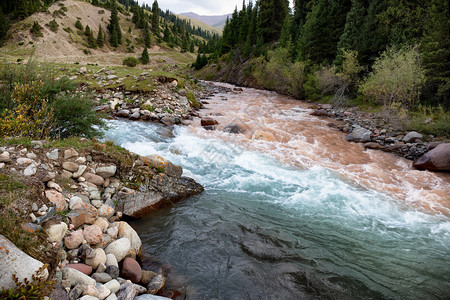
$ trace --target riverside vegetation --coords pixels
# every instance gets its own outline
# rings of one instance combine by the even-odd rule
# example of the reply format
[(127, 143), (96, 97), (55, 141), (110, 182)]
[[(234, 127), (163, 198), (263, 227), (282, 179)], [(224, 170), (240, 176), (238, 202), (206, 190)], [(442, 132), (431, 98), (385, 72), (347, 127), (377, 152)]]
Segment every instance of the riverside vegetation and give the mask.
[(269, 89), (301, 99), (331, 103), (337, 107), (359, 106), (367, 110), (384, 114), (389, 121), (402, 127), (448, 138), (450, 133), (449, 120), (449, 72), (450, 42), (448, 17), (449, 7), (447, 1), (437, 0), (424, 2), (372, 1), (351, 0), (345, 1), (294, 1), (294, 10), (290, 12), (287, 0), (263, 1), (245, 4), (239, 12), (236, 8), (224, 29), (221, 39), (212, 39), (200, 48), (197, 60), (194, 65), (203, 78), (219, 80), (241, 85)]
[[(0, 69), (0, 232), (0, 252), (6, 257), (13, 254), (21, 264), (11, 267), (15, 273), (3, 275), (1, 297), (9, 299), (50, 297), (54, 299), (132, 299), (139, 294), (157, 294), (171, 298), (177, 297), (177, 291), (164, 290), (165, 278), (164, 269), (147, 268), (139, 237), (129, 225), (121, 220), (122, 216), (140, 217), (158, 208), (202, 191), (202, 187), (190, 178), (183, 177), (181, 168), (158, 156), (140, 157), (108, 142), (99, 142), (105, 119), (110, 116), (157, 122), (170, 126), (199, 115), (196, 111), (204, 105), (197, 100), (202, 88), (189, 76), (191, 63), (198, 76), (277, 91), (298, 98), (331, 103), (317, 106), (316, 115), (342, 119), (346, 124), (333, 126), (354, 135), (367, 114), (347, 107), (357, 105), (376, 116), (369, 126), (377, 135), (365, 140), (367, 148), (387, 149), (414, 160), (428, 150), (420, 135), (404, 137), (401, 133), (389, 136), (377, 124), (422, 132), (428, 140), (449, 138), (448, 87), (448, 33), (439, 26), (448, 10), (442, 1), (434, 0), (424, 4), (399, 4), (394, 1), (347, 1), (325, 5), (325, 1), (294, 1), (294, 14), (289, 13), (286, 1), (260, 1), (243, 7), (228, 20), (222, 37), (193, 26), (170, 13), (161, 11), (156, 0), (151, 8), (132, 0), (106, 1), (21, 1), (3, 1), (0, 7), (0, 38), (6, 59)], [(79, 66), (79, 62), (44, 63), (32, 57), (25, 63), (22, 58), (31, 53), (35, 45), (53, 34), (67, 35), (74, 52), (86, 59), (90, 65)], [(68, 26), (61, 25), (77, 4), (95, 10), (100, 23), (88, 24), (88, 19), (78, 18)], [(114, 57), (114, 66), (97, 66), (95, 55)], [(164, 58), (156, 58), (149, 49), (160, 46), (165, 52)], [(217, 122), (210, 118), (203, 118), (204, 128), (214, 129)], [(48, 20), (42, 26), (34, 16), (43, 13)], [(404, 140), (412, 143), (398, 148), (396, 142)], [(426, 21), (408, 24), (419, 15)], [(376, 28), (379, 34), (375, 42), (373, 34), (367, 34)], [(395, 21), (393, 26), (384, 24), (391, 19)]]

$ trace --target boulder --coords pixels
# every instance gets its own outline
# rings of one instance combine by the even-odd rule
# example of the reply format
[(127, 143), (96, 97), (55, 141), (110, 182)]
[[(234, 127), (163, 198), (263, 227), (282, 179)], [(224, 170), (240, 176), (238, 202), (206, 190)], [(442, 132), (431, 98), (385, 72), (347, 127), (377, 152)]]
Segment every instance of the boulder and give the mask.
[(84, 228), (83, 233), (84, 238), (88, 244), (92, 245), (96, 245), (101, 243), (102, 239), (102, 230), (96, 225), (92, 225)]
[(132, 258), (127, 257), (123, 260), (120, 275), (122, 278), (130, 280), (134, 283), (136, 283), (140, 282), (142, 275), (142, 271), (140, 266), (138, 262)]
[(420, 158), (413, 162), (413, 166), (417, 169), (421, 170), (440, 171), (450, 171), (450, 143), (446, 143), (444, 144), (440, 144), (430, 151), (426, 153)]
[(149, 293), (154, 294), (155, 294), (164, 287), (165, 283), (165, 278), (161, 275), (156, 275), (158, 276), (154, 277), (147, 287)]
[(105, 253), (108, 254), (112, 254), (116, 257), (117, 261), (120, 261), (126, 257), (131, 248), (131, 244), (129, 239), (125, 238), (121, 238), (117, 240), (108, 245), (105, 249)]
[(115, 212), (115, 209), (110, 206), (106, 204), (102, 204), (98, 209), (98, 213), (100, 217), (109, 218), (113, 216)]
[(141, 278), (140, 283), (141, 284), (145, 286), (146, 286), (159, 274), (152, 271), (146, 270), (142, 270)]
[[(95, 256), (92, 261), (92, 265), (93, 269), (97, 269), (100, 264), (105, 264), (106, 262), (106, 256), (105, 251), (101, 248), (96, 248), (95, 250), (94, 248), (95, 254)], [(95, 226), (94, 224), (93, 226)]]
[(105, 181), (104, 178), (98, 175), (89, 172), (85, 172), (83, 176), (86, 180), (87, 181), (94, 184), (98, 186), (102, 186), (103, 185)]
[(72, 172), (77, 172), (79, 167), (79, 165), (73, 162), (69, 162), (67, 161), (65, 162), (64, 162), (62, 166), (63, 168), (64, 169), (68, 171), (74, 173)]
[(97, 210), (93, 205), (85, 203), (77, 203), (69, 214), (73, 213), (77, 213), (79, 214), (78, 218), (84, 218), (84, 223), (89, 224), (93, 224), (96, 220), (98, 218), (98, 214)]
[(61, 243), (68, 229), (68, 227), (66, 223), (62, 222), (58, 224), (53, 224), (51, 225), (45, 230), (48, 236), (47, 239), (51, 242)]
[(402, 140), (403, 142), (408, 143), (413, 142), (417, 139), (421, 140), (423, 138), (422, 134), (418, 133), (414, 131), (407, 133)]
[(113, 254), (107, 254), (106, 256), (106, 260), (105, 265), (108, 266), (114, 266), (118, 267), (118, 262), (116, 256)]
[(212, 126), (220, 124), (214, 119), (210, 117), (203, 117), (205, 118), (201, 118), (201, 126)]
[(96, 280), (96, 282), (102, 283), (106, 283), (112, 280), (112, 278), (109, 274), (102, 272), (104, 273), (94, 273), (91, 277)]
[(70, 282), (71, 286), (77, 286), (75, 285), (80, 284), (83, 286), (94, 285), (94, 287), (96, 283), (95, 280), (83, 273), (73, 268), (69, 267), (66, 267), (62, 269), (63, 277), (63, 279), (68, 279)]
[(171, 298), (149, 294), (142, 294), (144, 295), (137, 296), (133, 299), (136, 300), (170, 300)]
[(116, 222), (111, 225), (115, 227), (117, 226), (118, 228), (118, 238), (126, 238), (130, 241), (131, 245), (131, 249), (132, 247), (138, 255), (141, 251), (142, 247), (142, 243), (140, 238), (136, 231), (126, 222)]
[(132, 113), (129, 117), (130, 120), (138, 120), (140, 118), (140, 114), (139, 112), (136, 112)]
[(243, 133), (245, 131), (240, 125), (233, 123), (226, 126), (221, 130), (224, 132), (226, 132), (236, 134)]
[(117, 293), (120, 289), (120, 283), (115, 279), (113, 279), (103, 285), (113, 293)]
[(161, 118), (160, 122), (167, 126), (169, 126), (179, 123), (179, 119), (174, 117), (168, 116), (163, 116), (165, 117)]
[(9, 152), (5, 151), (1, 154), (0, 155), (0, 163), (7, 163), (11, 161), (10, 155)]
[(160, 168), (164, 171), (164, 173), (168, 175), (176, 178), (180, 178), (182, 174), (183, 171), (181, 166), (176, 165), (169, 161), (158, 155), (149, 155), (144, 158), (144, 160), (147, 164), (148, 165), (153, 167)]
[(128, 280), (126, 281), (120, 285), (120, 289), (117, 293), (117, 299), (120, 300), (134, 300), (134, 299), (138, 292), (136, 286), (130, 281)]
[(253, 133), (252, 138), (254, 140), (259, 140), (272, 141), (276, 141), (276, 140), (272, 133), (263, 131), (261, 130), (257, 130)]
[(30, 165), (24, 170), (24, 175), (27, 176), (32, 176), (36, 174), (37, 172), (37, 168), (35, 164), (34, 163)]
[(53, 203), (57, 205), (56, 206), (57, 211), (63, 211), (67, 209), (67, 204), (62, 193), (59, 192), (53, 189), (51, 189), (45, 191), (45, 195), (48, 200)]
[(66, 268), (71, 268), (76, 270), (84, 274), (89, 276), (92, 273), (93, 269), (91, 266), (85, 264), (79, 263), (75, 263), (73, 264), (68, 264), (67, 263)]
[(71, 249), (70, 250), (78, 248), (82, 243), (83, 241), (83, 234), (82, 230), (79, 230), (72, 232), (69, 236), (65, 237), (64, 242), (64, 243), (67, 249)]
[(47, 157), (52, 160), (58, 160), (59, 156), (59, 150), (57, 149), (55, 149), (47, 153), (46, 154)]
[(43, 263), (33, 258), (19, 249), (10, 241), (2, 235), (0, 235), (0, 290), (14, 288), (16, 285), (12, 278), (13, 273), (21, 283), (26, 279), (31, 282), (32, 276), (36, 274), (41, 270), (43, 270), (37, 275), (45, 280), (46, 280), (49, 274), (47, 269), (42, 269), (44, 265)]
[(346, 136), (346, 140), (352, 142), (361, 142), (363, 143), (368, 142), (371, 140), (371, 136), (372, 132), (371, 131), (364, 128), (358, 127), (360, 128), (355, 128), (351, 133)]
[(100, 176), (105, 179), (111, 177), (115, 175), (117, 168), (115, 165), (110, 165), (108, 166), (101, 166), (96, 168), (96, 173), (99, 177)]
[(314, 110), (314, 111), (310, 113), (310, 115), (317, 116), (328, 116), (328, 111), (325, 109), (317, 109), (319, 110)]
[(117, 117), (129, 118), (127, 117), (130, 115), (130, 111), (128, 110), (119, 110), (116, 114)]
[(74, 149), (73, 148), (69, 149), (66, 149), (64, 152), (64, 159), (67, 160), (71, 158), (76, 157), (78, 156), (78, 152)]

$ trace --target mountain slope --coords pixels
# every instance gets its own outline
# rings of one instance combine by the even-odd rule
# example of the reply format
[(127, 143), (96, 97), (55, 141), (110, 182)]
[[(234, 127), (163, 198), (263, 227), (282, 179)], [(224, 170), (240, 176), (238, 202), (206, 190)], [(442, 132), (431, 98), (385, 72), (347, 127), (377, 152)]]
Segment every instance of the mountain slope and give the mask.
[(231, 17), (231, 14), (213, 16), (209, 16), (199, 15), (195, 13), (191, 12), (187, 12), (189, 13), (183, 13), (179, 14), (182, 16), (189, 17), (187, 18), (198, 20), (206, 24), (216, 28), (220, 30), (222, 30), (225, 24), (227, 17)]

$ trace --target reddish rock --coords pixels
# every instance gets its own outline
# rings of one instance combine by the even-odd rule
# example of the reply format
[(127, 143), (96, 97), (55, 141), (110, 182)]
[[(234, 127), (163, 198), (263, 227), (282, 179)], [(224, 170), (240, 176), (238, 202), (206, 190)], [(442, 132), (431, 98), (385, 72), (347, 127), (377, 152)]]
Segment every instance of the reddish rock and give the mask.
[(70, 264), (66, 265), (66, 268), (71, 268), (79, 271), (89, 276), (92, 272), (93, 271), (92, 267), (85, 264), (77, 263), (79, 264)]
[(142, 271), (140, 266), (138, 262), (136, 260), (127, 257), (123, 260), (120, 274), (123, 278), (131, 280), (134, 283), (138, 283), (141, 279), (142, 275)]
[(74, 228), (76, 228), (84, 224), (85, 222), (85, 213), (83, 210), (79, 209), (80, 210), (73, 210), (66, 215), (69, 219), (71, 224), (73, 224)]
[(83, 234), (84, 238), (88, 244), (92, 245), (96, 245), (101, 243), (102, 241), (102, 237), (103, 237), (101, 229), (96, 225), (90, 225), (92, 226), (88, 226), (83, 230)]
[(375, 142), (369, 142), (364, 144), (365, 149), (382, 149), (383, 147), (379, 144)]
[(46, 190), (45, 193), (46, 198), (51, 202), (55, 204), (58, 211), (63, 211), (67, 208), (67, 204), (65, 200), (63, 195), (59, 192), (53, 189), (49, 190)]
[(66, 247), (67, 248), (71, 250), (71, 249), (75, 249), (79, 247), (83, 241), (83, 234), (82, 230), (79, 230), (72, 232), (69, 236), (65, 237), (64, 243)]
[(85, 181), (87, 181), (92, 183), (98, 186), (100, 186), (104, 184), (104, 178), (95, 174), (87, 172), (82, 176), (87, 180)]
[(436, 147), (432, 150), (426, 153), (421, 157), (415, 161), (414, 160), (413, 166), (419, 170), (442, 171), (450, 171), (450, 143), (444, 143), (446, 144), (441, 144)]
[(209, 117), (205, 117), (201, 119), (201, 126), (211, 126), (220, 124), (214, 119)]
[(98, 214), (97, 210), (93, 205), (85, 203), (78, 203), (76, 204), (75, 204), (71, 213), (74, 212), (74, 211), (84, 215), (84, 223), (87, 224), (93, 224), (96, 220), (98, 218)]

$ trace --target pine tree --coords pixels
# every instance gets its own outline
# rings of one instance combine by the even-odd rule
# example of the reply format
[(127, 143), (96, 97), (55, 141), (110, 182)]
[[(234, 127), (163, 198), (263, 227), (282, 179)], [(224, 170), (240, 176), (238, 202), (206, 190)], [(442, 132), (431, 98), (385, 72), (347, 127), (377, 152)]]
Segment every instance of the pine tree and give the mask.
[(238, 44), (243, 44), (246, 42), (250, 26), (250, 19), (251, 15), (249, 16), (245, 5), (245, 1), (243, 1), (243, 5), (242, 9), (240, 13), (241, 24), (240, 25)]
[(270, 43), (276, 41), (280, 38), (281, 30), (285, 19), (289, 12), (289, 4), (288, 0), (260, 0), (259, 8), (258, 21), (258, 34), (262, 39), (264, 43)]
[(111, 7), (111, 13), (110, 22), (108, 26), (108, 29), (111, 35), (110, 38), (110, 44), (114, 47), (118, 47), (118, 45), (122, 44), (122, 34), (119, 23), (118, 13), (116, 0), (112, 0)]
[(0, 46), (6, 35), (7, 34), (9, 27), (9, 25), (5, 15), (4, 15), (1, 6), (0, 9)]
[(26, 0), (17, 0), (17, 4), (16, 2), (15, 7), (14, 14), (16, 19), (24, 20), (29, 14), (28, 4)]
[(159, 38), (160, 34), (160, 28), (159, 30), (160, 23), (159, 8), (158, 3), (156, 0), (153, 2), (152, 9), (152, 29), (154, 34)]
[(100, 49), (101, 48), (104, 46), (104, 35), (103, 30), (100, 24), (99, 25), (97, 40), (97, 45)]
[(89, 37), (89, 36), (91, 32), (90, 28), (87, 24), (85, 28), (84, 34)]
[(147, 47), (145, 47), (142, 53), (140, 60), (142, 64), (148, 64), (149, 62), (149, 55)]
[(144, 33), (144, 37), (145, 47), (151, 47), (151, 38), (148, 26), (148, 24), (147, 22), (145, 28)]
[(83, 26), (81, 22), (79, 21), (81, 20), (77, 20), (75, 24), (75, 27), (80, 30), (83, 30)]
[(291, 16), (289, 15), (287, 15), (284, 22), (281, 33), (280, 41), (278, 46), (281, 48), (289, 48), (289, 51), (292, 46), (291, 31)]
[(450, 109), (450, 33), (448, 29), (450, 21), (448, 17), (450, 12), (448, 3), (440, 0), (430, 0), (427, 9), (427, 21), (425, 25), (425, 31), (421, 43), (421, 47), (423, 54), (423, 62), (426, 72), (427, 80), (423, 95), (426, 102), (434, 105), (441, 104)]
[(97, 44), (92, 30), (90, 30), (89, 33), (88, 40), (88, 44), (90, 48), (95, 48), (93, 49), (97, 48)]
[(350, 0), (318, 0), (306, 17), (307, 22), (303, 25), (301, 34), (297, 42), (298, 58), (302, 60), (311, 60), (316, 63), (331, 63), (335, 58), (337, 50), (337, 43), (344, 30), (347, 12), (350, 10)]
[(366, 16), (366, 12), (364, 0), (352, 0), (351, 8), (346, 17), (346, 21), (343, 33), (341, 36), (337, 46), (337, 56), (335, 62), (340, 65), (342, 62), (342, 55), (344, 50), (355, 50), (359, 52), (362, 50), (361, 44), (362, 44), (361, 30), (364, 20)]

